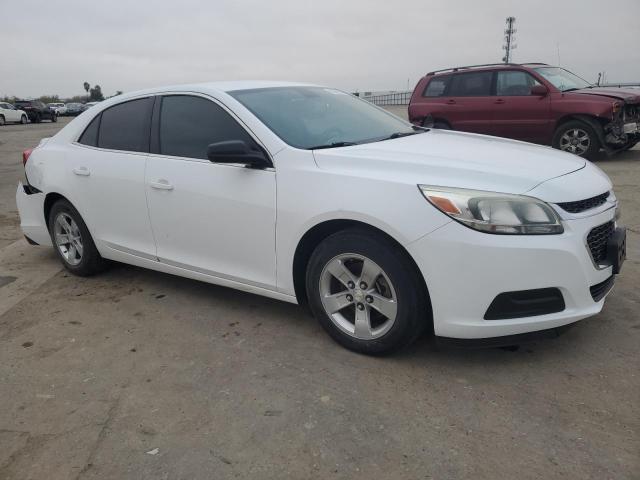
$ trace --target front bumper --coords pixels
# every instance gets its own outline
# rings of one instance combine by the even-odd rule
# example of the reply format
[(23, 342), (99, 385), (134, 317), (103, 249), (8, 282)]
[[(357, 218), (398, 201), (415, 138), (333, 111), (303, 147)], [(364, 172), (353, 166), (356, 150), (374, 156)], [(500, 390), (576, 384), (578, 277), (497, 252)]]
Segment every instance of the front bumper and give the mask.
[[(424, 275), (431, 299), (435, 336), (463, 339), (473, 339), (508, 336), (561, 327), (599, 313), (603, 306), (604, 298), (595, 302), (589, 287), (605, 282), (612, 274), (612, 267), (594, 265), (586, 243), (586, 238), (591, 229), (615, 219), (615, 208), (610, 208), (595, 215), (563, 221), (565, 232), (559, 235), (522, 236), (510, 235), (493, 235), (474, 231), (454, 221), (408, 245), (408, 249)], [(493, 300), (501, 293), (508, 292), (552, 288), (560, 289), (566, 306), (561, 312), (534, 316), (487, 321), (483, 318)]]

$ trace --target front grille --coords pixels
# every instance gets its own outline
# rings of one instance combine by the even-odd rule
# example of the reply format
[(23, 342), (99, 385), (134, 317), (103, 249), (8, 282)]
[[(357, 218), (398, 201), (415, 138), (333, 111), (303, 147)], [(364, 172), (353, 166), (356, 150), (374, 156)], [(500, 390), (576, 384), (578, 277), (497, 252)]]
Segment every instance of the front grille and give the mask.
[(594, 285), (590, 287), (590, 292), (592, 297), (595, 302), (597, 302), (603, 298), (609, 291), (612, 287), (614, 283), (614, 274), (604, 281), (598, 284)]
[(609, 191), (604, 193), (584, 200), (571, 202), (559, 203), (558, 204), (562, 209), (568, 212), (573, 213), (579, 213), (590, 209), (595, 208), (605, 203), (609, 195)]
[(596, 264), (601, 264), (607, 259), (607, 243), (612, 234), (614, 233), (615, 227), (614, 220), (607, 223), (596, 227), (591, 230), (587, 237), (587, 243), (591, 253), (593, 260)]

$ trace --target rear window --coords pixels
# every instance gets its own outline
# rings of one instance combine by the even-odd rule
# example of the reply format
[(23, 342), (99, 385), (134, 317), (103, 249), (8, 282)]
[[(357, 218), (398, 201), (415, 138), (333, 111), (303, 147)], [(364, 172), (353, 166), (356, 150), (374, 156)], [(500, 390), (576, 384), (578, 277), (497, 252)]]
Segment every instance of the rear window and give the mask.
[(94, 118), (86, 128), (79, 140), (79, 143), (90, 146), (97, 146), (98, 142), (98, 131), (100, 124), (101, 113)]
[(457, 74), (453, 76), (449, 89), (448, 96), (487, 96), (491, 95), (491, 87), (493, 75), (493, 72), (487, 71), (489, 72), (478, 72)]
[(102, 112), (98, 137), (98, 147), (109, 149), (139, 152), (148, 152), (151, 110), (153, 103), (153, 98), (145, 98), (122, 103), (114, 106)]
[(435, 77), (430, 80), (423, 93), (423, 97), (438, 97), (444, 95), (451, 76), (446, 76), (441, 76)]

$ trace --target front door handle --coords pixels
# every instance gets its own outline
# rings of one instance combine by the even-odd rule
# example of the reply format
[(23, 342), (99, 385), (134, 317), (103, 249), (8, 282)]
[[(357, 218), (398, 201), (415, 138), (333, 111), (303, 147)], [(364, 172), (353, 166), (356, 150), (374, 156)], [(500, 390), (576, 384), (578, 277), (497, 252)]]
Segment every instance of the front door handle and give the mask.
[(74, 174), (75, 174), (79, 176), (89, 176), (90, 174), (90, 172), (88, 168), (83, 166), (79, 167), (77, 167), (72, 170)]
[(500, 98), (494, 101), (496, 102), (493, 103), (500, 104), (504, 104), (505, 102), (505, 100)]
[(445, 103), (450, 104), (456, 104), (456, 101), (452, 99), (450, 99)]
[(174, 187), (166, 180), (164, 179), (160, 179), (154, 182), (150, 182), (149, 184), (152, 188), (160, 190), (173, 190)]

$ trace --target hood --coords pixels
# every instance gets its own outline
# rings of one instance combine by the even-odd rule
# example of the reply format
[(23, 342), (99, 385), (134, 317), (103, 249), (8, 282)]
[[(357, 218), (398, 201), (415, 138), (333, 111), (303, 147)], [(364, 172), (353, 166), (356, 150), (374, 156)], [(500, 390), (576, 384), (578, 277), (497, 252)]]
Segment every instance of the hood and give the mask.
[(640, 103), (640, 89), (636, 89), (629, 87), (620, 88), (616, 87), (598, 87), (594, 88), (588, 88), (572, 91), (567, 93), (571, 94), (603, 96), (622, 100), (628, 103)]
[(433, 129), (427, 132), (397, 139), (333, 149), (317, 150), (313, 152), (319, 168), (336, 171), (346, 174), (389, 180), (411, 184), (425, 184), (520, 194), (529, 191), (541, 183), (583, 168), (587, 162), (582, 158), (547, 147), (501, 138), (443, 130)]

